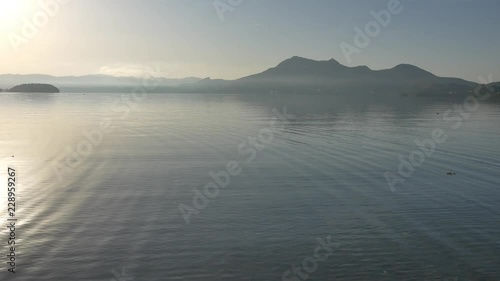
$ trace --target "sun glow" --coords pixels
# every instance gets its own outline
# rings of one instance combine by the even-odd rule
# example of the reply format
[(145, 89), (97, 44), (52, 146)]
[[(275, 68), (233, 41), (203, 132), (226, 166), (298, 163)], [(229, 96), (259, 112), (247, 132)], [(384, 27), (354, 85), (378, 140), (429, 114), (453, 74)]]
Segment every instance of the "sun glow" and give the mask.
[(25, 9), (28, 2), (23, 0), (0, 0), (0, 28), (5, 27), (9, 27), (22, 19), (23, 13), (26, 9)]

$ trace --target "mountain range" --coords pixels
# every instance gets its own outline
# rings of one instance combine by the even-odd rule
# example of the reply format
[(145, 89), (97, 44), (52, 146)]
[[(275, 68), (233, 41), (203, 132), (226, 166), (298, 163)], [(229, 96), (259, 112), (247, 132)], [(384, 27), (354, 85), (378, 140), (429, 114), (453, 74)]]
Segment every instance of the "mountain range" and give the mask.
[[(189, 78), (177, 79), (159, 78), (157, 87), (150, 92), (166, 93), (170, 92), (187, 93), (230, 93), (317, 93), (340, 94), (412, 95), (423, 96), (447, 95), (451, 94), (460, 95), (471, 93), (478, 84), (458, 78), (439, 77), (414, 65), (406, 64), (401, 64), (389, 69), (379, 70), (373, 70), (366, 66), (348, 67), (333, 59), (326, 61), (318, 61), (300, 57), (292, 57), (271, 68), (260, 73), (233, 80)], [(99, 75), (57, 77), (45, 75), (0, 75), (0, 87), (7, 87), (14, 84), (29, 83), (50, 83), (60, 88), (62, 92), (128, 92), (138, 85), (142, 85), (142, 79), (133, 77), (118, 77)], [(500, 90), (500, 82), (491, 84), (495, 89)]]

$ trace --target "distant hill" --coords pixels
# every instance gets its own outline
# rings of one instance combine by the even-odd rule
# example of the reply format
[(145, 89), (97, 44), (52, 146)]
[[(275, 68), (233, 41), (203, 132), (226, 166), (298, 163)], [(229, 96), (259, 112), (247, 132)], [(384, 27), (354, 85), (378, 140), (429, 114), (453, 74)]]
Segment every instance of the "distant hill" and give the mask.
[(60, 91), (58, 88), (52, 85), (46, 84), (23, 84), (15, 86), (14, 87), (6, 91), (10, 92), (14, 92), (33, 93), (59, 93)]
[[(99, 92), (103, 91), (107, 91), (118, 88), (131, 88), (142, 84), (144, 79), (136, 77), (118, 77), (106, 75), (67, 76), (59, 77), (40, 74), (30, 74), (26, 75), (16, 74), (4, 74), (0, 76), (0, 88), (8, 88), (18, 84), (33, 83), (46, 83), (54, 85), (65, 92), (86, 91), (95, 91)], [(158, 87), (175, 87), (184, 84), (193, 83), (202, 80), (199, 78), (191, 77), (178, 79), (168, 78), (162, 78), (157, 78), (158, 83)]]
[(193, 84), (185, 85), (178, 87), (187, 91), (204, 92), (286, 92), (309, 93), (313, 92), (341, 94), (385, 94), (408, 95), (420, 95), (430, 92), (434, 94), (464, 94), (471, 91), (478, 84), (461, 79), (439, 77), (429, 72), (415, 66), (407, 64), (401, 64), (393, 68), (384, 70), (373, 70), (365, 66), (350, 67), (345, 66), (334, 60), (322, 61), (317, 61), (299, 57), (293, 57), (272, 68), (257, 74), (230, 81), (205, 79)]

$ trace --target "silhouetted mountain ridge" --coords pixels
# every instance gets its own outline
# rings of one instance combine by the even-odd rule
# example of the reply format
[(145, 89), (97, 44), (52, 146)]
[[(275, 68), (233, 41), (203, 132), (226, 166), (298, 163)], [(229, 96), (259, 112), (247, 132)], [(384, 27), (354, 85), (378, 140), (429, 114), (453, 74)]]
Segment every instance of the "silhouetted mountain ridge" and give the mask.
[[(148, 92), (163, 93), (278, 93), (318, 93), (356, 95), (360, 94), (377, 95), (401, 95), (405, 96), (414, 95), (425, 96), (448, 95), (463, 95), (470, 94), (478, 84), (458, 78), (439, 77), (430, 72), (411, 64), (400, 64), (388, 69), (374, 70), (365, 65), (351, 67), (343, 65), (334, 59), (320, 61), (294, 56), (262, 72), (251, 75), (234, 80), (189, 78), (179, 79), (158, 78), (159, 84)], [(83, 91), (117, 93), (130, 92), (136, 87), (142, 85), (142, 79), (133, 77), (115, 77), (103, 75), (91, 75), (76, 77), (71, 76), (63, 77), (56, 77), (45, 75), (0, 75), (0, 88), (8, 81), (12, 82), (16, 79), (20, 79), (26, 82), (37, 82), (50, 83), (55, 85), (65, 92), (85, 92)], [(63, 86), (52, 81), (65, 82)]]
[(348, 67), (333, 59), (326, 61), (319, 61), (295, 56), (280, 63), (276, 66), (259, 73), (231, 81), (225, 80), (203, 80), (193, 84), (180, 87), (191, 91), (204, 92), (299, 92), (303, 93), (318, 92), (342, 94), (374, 93), (387, 94), (419, 94), (427, 91), (439, 94), (459, 93), (463, 94), (471, 91), (476, 84), (459, 78), (449, 78), (439, 77), (425, 70), (410, 64), (400, 64), (390, 69), (378, 70), (373, 70), (366, 66)]

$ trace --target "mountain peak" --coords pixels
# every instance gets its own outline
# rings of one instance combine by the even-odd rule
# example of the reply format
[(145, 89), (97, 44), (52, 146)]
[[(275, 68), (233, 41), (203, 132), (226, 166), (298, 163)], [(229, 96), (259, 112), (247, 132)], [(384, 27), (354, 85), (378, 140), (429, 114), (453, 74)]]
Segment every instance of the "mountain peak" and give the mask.
[(399, 64), (394, 67), (393, 68), (393, 69), (402, 70), (411, 70), (426, 71), (414, 65), (410, 64), (402, 63), (404, 64)]
[(398, 65), (391, 69), (399, 72), (402, 72), (413, 75), (433, 76), (435, 76), (435, 75), (429, 72), (414, 65), (408, 64), (398, 64)]
[(289, 62), (305, 62), (314, 61), (314, 60), (298, 56), (294, 56), (290, 58), (282, 62), (282, 63)]
[(371, 71), (371, 70), (368, 66), (364, 65), (360, 65), (352, 68), (365, 71)]
[(278, 68), (289, 67), (295, 68), (296, 67), (303, 67), (307, 66), (320, 65), (320, 64), (324, 66), (328, 65), (333, 66), (340, 66), (341, 64), (337, 61), (335, 59), (331, 59), (327, 61), (319, 61), (302, 57), (296, 56), (294, 56), (282, 62), (277, 66)]
[(337, 60), (333, 59), (333, 58), (327, 61), (323, 61), (315, 60), (298, 56), (294, 56), (290, 58), (282, 62), (285, 62), (321, 62), (327, 62), (331, 63), (340, 64)]
[(340, 64), (338, 61), (332, 58), (333, 59), (331, 59), (327, 62), (331, 63)]
[(403, 63), (401, 64), (399, 64), (394, 67), (395, 68), (400, 68), (400, 69), (404, 68), (409, 69), (411, 68), (416, 69), (421, 69), (416, 66), (411, 64)]

